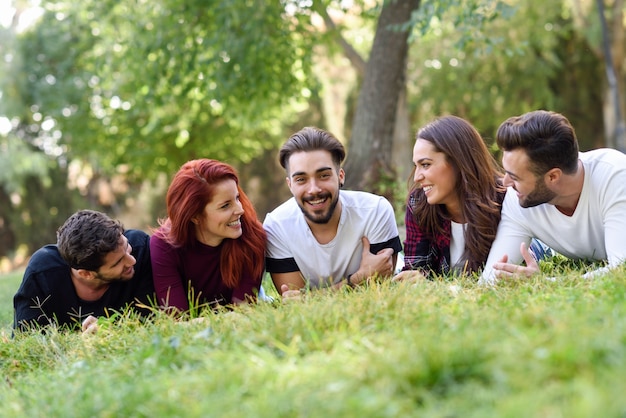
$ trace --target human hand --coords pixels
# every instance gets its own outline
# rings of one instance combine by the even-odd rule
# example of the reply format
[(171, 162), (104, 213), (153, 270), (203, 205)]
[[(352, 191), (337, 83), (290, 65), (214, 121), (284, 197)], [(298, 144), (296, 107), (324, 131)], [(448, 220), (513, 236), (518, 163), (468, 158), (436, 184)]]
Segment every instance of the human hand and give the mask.
[(493, 268), (497, 278), (515, 278), (530, 277), (540, 272), (539, 265), (527, 248), (525, 243), (521, 243), (520, 250), (522, 256), (527, 266), (518, 265), (512, 263), (508, 263), (508, 256), (504, 255), (497, 263), (494, 263)]
[(407, 271), (402, 271), (395, 275), (392, 279), (392, 281), (397, 282), (415, 283), (420, 282), (427, 279), (422, 272), (418, 270), (405, 270)]
[(361, 262), (357, 271), (350, 277), (353, 284), (358, 284), (371, 277), (377, 274), (381, 276), (389, 276), (393, 275), (394, 268), (393, 261), (393, 249), (389, 248), (382, 249), (376, 254), (372, 254), (370, 251), (370, 243), (368, 237), (362, 237), (363, 248)]
[(89, 315), (82, 323), (82, 332), (86, 334), (92, 334), (96, 333), (98, 329), (97, 318), (91, 315)]
[(280, 289), (282, 297), (283, 302), (287, 302), (301, 300), (303, 296), (303, 294), (300, 289), (290, 289), (290, 288), (287, 284), (283, 284)]

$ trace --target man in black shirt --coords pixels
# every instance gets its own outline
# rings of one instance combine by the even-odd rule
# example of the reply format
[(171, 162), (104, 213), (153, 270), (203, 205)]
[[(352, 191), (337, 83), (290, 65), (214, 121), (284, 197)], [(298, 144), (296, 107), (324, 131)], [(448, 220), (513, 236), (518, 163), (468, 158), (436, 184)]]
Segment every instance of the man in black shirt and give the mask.
[(49, 325), (92, 332), (97, 329), (97, 317), (110, 316), (113, 312), (122, 310), (129, 305), (142, 314), (150, 311), (137, 305), (149, 306), (154, 299), (154, 291), (149, 250), (149, 235), (139, 230), (125, 230), (120, 223), (97, 211), (81, 210), (72, 215), (57, 232), (57, 244), (46, 245), (34, 253), (27, 266), (22, 283), (14, 297), (14, 329), (20, 332), (35, 327), (44, 327)]

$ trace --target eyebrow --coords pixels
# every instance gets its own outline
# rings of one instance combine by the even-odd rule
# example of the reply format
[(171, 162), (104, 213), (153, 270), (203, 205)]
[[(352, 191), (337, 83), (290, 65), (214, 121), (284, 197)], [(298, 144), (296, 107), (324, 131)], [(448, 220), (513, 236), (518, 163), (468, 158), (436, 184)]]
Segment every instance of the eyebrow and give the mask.
[[(333, 167), (323, 167), (316, 170), (315, 173), (319, 173), (333, 169)], [(307, 175), (307, 173), (303, 171), (298, 171), (300, 172), (296, 172), (292, 173), (291, 177), (294, 178), (292, 177)]]
[(505, 173), (509, 175), (512, 178), (519, 179), (521, 178), (512, 172), (505, 170)]
[(427, 157), (426, 157), (419, 159), (417, 162), (418, 164), (423, 162), (426, 161), (431, 161), (434, 159)]

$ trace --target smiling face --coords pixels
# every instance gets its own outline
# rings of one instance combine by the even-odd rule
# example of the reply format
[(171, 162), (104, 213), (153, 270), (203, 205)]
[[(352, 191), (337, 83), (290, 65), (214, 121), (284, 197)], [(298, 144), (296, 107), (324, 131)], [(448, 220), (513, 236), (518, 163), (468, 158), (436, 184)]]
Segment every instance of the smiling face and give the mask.
[(340, 212), (339, 189), (344, 180), (345, 175), (343, 169), (338, 170), (333, 162), (330, 152), (322, 150), (303, 152), (297, 152), (291, 155), (288, 162), (288, 171), (287, 183), (294, 198), (308, 221), (318, 224), (327, 224), (332, 219), (338, 219)]
[(543, 176), (539, 177), (530, 169), (530, 162), (525, 151), (521, 149), (515, 149), (515, 150), (503, 152), (502, 163), (506, 173), (504, 180), (504, 185), (508, 187), (510, 186), (516, 191), (520, 206), (525, 208), (537, 206), (544, 203), (548, 203), (556, 197), (556, 193), (549, 189), (546, 184)]
[(134, 265), (136, 264), (136, 260), (131, 254), (132, 248), (127, 238), (123, 235), (120, 235), (119, 244), (116, 250), (109, 252), (104, 258), (104, 263), (95, 274), (95, 278), (104, 282), (126, 281), (131, 279), (134, 274)]
[(212, 199), (205, 207), (201, 215), (193, 218), (196, 232), (196, 238), (204, 244), (215, 247), (221, 244), (224, 239), (238, 239), (242, 234), (241, 217), (244, 212), (239, 199), (239, 193), (236, 181), (229, 179), (221, 182), (215, 185), (214, 194)]
[(424, 139), (418, 138), (413, 149), (413, 162), (415, 165), (414, 182), (423, 189), (425, 195), (427, 200), (430, 205), (441, 204), (445, 205), (450, 214), (458, 213), (459, 207), (459, 199), (456, 192), (457, 174), (456, 170), (448, 161), (445, 154), (436, 150), (432, 143)]

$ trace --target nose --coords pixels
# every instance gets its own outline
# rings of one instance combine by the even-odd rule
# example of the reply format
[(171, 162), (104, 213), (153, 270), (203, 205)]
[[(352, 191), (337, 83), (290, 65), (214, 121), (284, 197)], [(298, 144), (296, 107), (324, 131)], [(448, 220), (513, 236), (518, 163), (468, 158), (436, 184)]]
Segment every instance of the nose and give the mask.
[(414, 182), (417, 183), (421, 182), (422, 181), (424, 177), (420, 170), (417, 168), (416, 167), (414, 174)]
[(136, 264), (136, 260), (134, 256), (133, 257), (131, 253), (132, 251), (132, 247), (129, 242), (127, 249), (127, 254), (129, 262), (130, 265), (133, 266)]
[(316, 179), (311, 179), (309, 183), (308, 192), (310, 194), (315, 194), (320, 192), (321, 190), (321, 188), (319, 187)]
[(505, 173), (505, 175), (503, 178), (503, 185), (507, 187), (514, 185), (513, 184), (513, 182), (508, 173)]
[(245, 213), (245, 211), (241, 202), (237, 202), (236, 209), (235, 213), (238, 215), (241, 215)]

